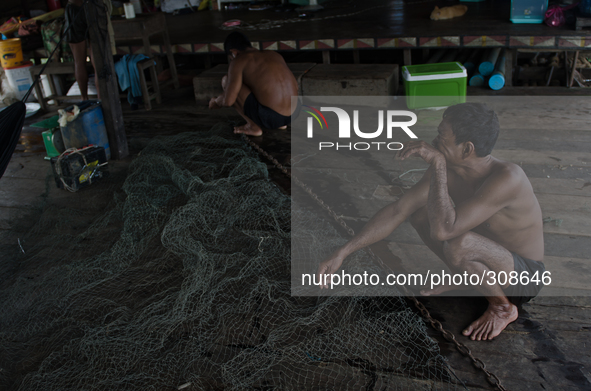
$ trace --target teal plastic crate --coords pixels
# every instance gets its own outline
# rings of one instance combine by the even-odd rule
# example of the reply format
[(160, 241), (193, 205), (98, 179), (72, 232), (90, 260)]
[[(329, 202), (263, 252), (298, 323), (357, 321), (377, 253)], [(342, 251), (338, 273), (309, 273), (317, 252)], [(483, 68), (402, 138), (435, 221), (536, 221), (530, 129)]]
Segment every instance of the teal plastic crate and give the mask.
[(510, 18), (511, 22), (521, 24), (523, 23), (538, 24), (543, 22), (548, 5), (548, 0), (512, 0), (511, 5), (511, 14)]
[(458, 62), (449, 62), (447, 63), (441, 63), (406, 66), (402, 66), (402, 71), (405, 90), (407, 107), (411, 109), (433, 107), (443, 107), (466, 102), (466, 97), (467, 75), (466, 69)]

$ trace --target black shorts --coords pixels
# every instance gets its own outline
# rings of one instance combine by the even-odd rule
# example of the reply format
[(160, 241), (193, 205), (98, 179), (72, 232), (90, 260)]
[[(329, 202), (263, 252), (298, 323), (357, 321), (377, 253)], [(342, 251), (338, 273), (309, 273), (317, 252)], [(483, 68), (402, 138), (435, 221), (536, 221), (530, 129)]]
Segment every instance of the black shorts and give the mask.
[[(519, 282), (515, 285), (509, 285), (504, 291), (505, 295), (509, 298), (512, 303), (516, 305), (520, 305), (529, 301), (537, 296), (543, 285), (541, 282), (542, 274), (546, 271), (545, 266), (542, 262), (535, 261), (522, 257), (518, 254), (512, 253), (514, 261), (514, 270), (518, 273), (517, 278)], [(530, 281), (528, 285), (522, 285), (520, 277), (522, 272), (527, 272), (528, 279), (537, 279), (538, 283)], [(535, 274), (537, 271), (537, 277)]]
[(75, 44), (76, 43), (80, 43), (86, 41), (88, 37), (88, 26), (85, 12), (82, 7), (81, 7), (68, 3), (65, 10), (65, 19), (64, 32), (71, 25), (70, 29), (68, 30), (65, 38), (67, 42)]
[[(277, 129), (291, 123), (291, 116), (285, 116), (278, 113), (272, 109), (259, 103), (253, 93), (250, 93), (243, 106), (244, 114), (260, 127), (266, 129)], [(293, 116), (298, 116), (301, 107), (298, 99), (298, 104)]]

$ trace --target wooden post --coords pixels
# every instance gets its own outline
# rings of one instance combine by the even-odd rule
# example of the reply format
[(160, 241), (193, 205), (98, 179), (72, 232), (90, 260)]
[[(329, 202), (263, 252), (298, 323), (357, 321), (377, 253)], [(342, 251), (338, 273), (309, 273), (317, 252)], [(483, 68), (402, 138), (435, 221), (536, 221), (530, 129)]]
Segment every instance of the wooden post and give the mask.
[(24, 15), (28, 18), (30, 18), (30, 10), (29, 5), (27, 0), (21, 0), (20, 2), (22, 11)]
[(95, 80), (101, 97), (101, 102), (105, 125), (107, 131), (111, 152), (115, 159), (123, 159), (129, 155), (127, 140), (125, 131), (116, 75), (114, 66), (110, 40), (107, 27), (107, 20), (108, 16), (106, 10), (103, 0), (88, 0), (85, 4), (85, 10), (90, 38), (92, 54), (96, 68)]
[(174, 88), (179, 89), (180, 85), (177, 72), (176, 65), (172, 51), (172, 47), (170, 43), (170, 40), (165, 20), (164, 15), (162, 15), (164, 26), (163, 36), (166, 49), (169, 66), (173, 82)]
[(505, 68), (504, 72), (505, 78), (505, 86), (511, 87), (513, 83), (513, 69), (516, 62), (517, 55), (516, 54), (516, 49), (511, 49), (507, 48), (505, 52)]
[(573, 59), (572, 69), (570, 73), (570, 77), (567, 88), (571, 88), (572, 87), (575, 73), (576, 69), (576, 65), (578, 58), (579, 55), (579, 51), (577, 49), (575, 52), (575, 55)]
[(569, 86), (569, 80), (570, 82), (569, 73), (568, 55), (568, 51), (566, 49), (564, 52), (564, 59), (565, 77), (565, 84), (568, 89)]
[(411, 56), (411, 49), (403, 49), (403, 61), (404, 65), (408, 66), (412, 65)]
[(323, 64), (330, 64), (330, 51), (326, 50), (323, 50), (322, 52)]
[(353, 60), (354, 64), (360, 64), (360, 53), (358, 49), (354, 49), (356, 50), (353, 50)]

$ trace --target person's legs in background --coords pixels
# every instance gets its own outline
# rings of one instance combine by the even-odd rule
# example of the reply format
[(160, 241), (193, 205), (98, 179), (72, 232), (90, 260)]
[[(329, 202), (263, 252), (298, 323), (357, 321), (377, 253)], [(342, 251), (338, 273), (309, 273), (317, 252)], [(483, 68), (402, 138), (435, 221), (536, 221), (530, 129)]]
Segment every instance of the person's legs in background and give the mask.
[(88, 74), (86, 68), (87, 49), (87, 45), (86, 40), (78, 43), (68, 43), (72, 51), (74, 59), (75, 74), (75, 78), (78, 84), (83, 100), (88, 100)]
[(99, 86), (97, 69), (95, 64), (95, 60), (92, 51), (92, 43), (88, 42), (88, 44), (90, 55), (91, 62), (94, 70), (94, 79), (95, 87), (97, 94), (97, 99), (100, 100), (100, 93)]

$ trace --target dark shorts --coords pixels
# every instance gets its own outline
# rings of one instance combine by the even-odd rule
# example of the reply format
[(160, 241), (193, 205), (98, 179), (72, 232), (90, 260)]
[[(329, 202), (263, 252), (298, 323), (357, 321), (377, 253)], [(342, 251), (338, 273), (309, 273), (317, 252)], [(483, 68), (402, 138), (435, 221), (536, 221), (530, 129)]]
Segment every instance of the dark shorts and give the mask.
[[(250, 93), (243, 106), (244, 114), (260, 127), (266, 129), (277, 129), (291, 123), (291, 116), (285, 116), (278, 113), (272, 109), (263, 105), (258, 102), (253, 93)], [(301, 106), (298, 99), (298, 104), (293, 116), (298, 116)]]
[(81, 7), (68, 3), (65, 10), (65, 19), (64, 32), (71, 25), (70, 29), (68, 30), (65, 38), (67, 42), (72, 43), (80, 43), (86, 41), (88, 37), (88, 28), (85, 11)]
[[(520, 305), (529, 301), (537, 296), (543, 285), (541, 281), (542, 279), (542, 275), (546, 270), (544, 264), (540, 262), (521, 257), (519, 254), (512, 253), (514, 261), (514, 269), (518, 274), (518, 283), (515, 285), (509, 285), (504, 291), (505, 295), (509, 298), (512, 303), (516, 305)], [(537, 279), (538, 283), (530, 281), (528, 285), (522, 285), (519, 276), (520, 278), (522, 272), (526, 272), (528, 279)]]

